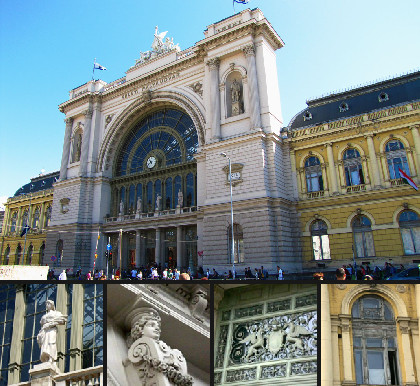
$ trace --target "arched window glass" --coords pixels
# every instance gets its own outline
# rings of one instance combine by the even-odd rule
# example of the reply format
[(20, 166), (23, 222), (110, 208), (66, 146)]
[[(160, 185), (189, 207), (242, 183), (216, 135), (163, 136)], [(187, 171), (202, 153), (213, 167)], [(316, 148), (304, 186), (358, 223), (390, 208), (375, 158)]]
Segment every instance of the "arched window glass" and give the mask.
[[(123, 214), (125, 214), (125, 205), (126, 207), (125, 198), (125, 187), (121, 187), (120, 192), (120, 202), (118, 203), (120, 210), (119, 208), (119, 213)], [(121, 203), (122, 201), (123, 205), (121, 207)], [(121, 213), (121, 209), (123, 209), (122, 213)]]
[(194, 185), (195, 179), (193, 174), (191, 173), (189, 173), (186, 178), (186, 191), (187, 195), (186, 200), (186, 206), (189, 207), (195, 206), (195, 202), (194, 191), (195, 193)]
[(166, 179), (165, 186), (166, 191), (165, 194), (165, 209), (172, 209), (173, 207), (173, 201), (172, 182), (172, 178), (170, 177)]
[(364, 179), (360, 154), (356, 149), (352, 148), (346, 150), (343, 156), (343, 163), (345, 172), (346, 184), (348, 186), (352, 186), (356, 185), (365, 184)]
[(148, 212), (152, 212), (154, 209), (153, 189), (153, 182), (149, 181), (147, 184), (147, 210)]
[(22, 257), (22, 248), (20, 244), (21, 243), (19, 243), (16, 249), (16, 265), (19, 265)]
[(399, 385), (399, 377), (396, 342), (396, 325), (393, 311), (389, 303), (379, 296), (371, 295), (360, 297), (355, 301), (352, 307), (352, 323), (353, 339), (354, 361), (356, 376), (356, 384), (393, 385)]
[(15, 307), (16, 289), (14, 284), (2, 284), (0, 287), (0, 385), (8, 385), (8, 379), (9, 371), (8, 367), (10, 362), (11, 342), (13, 333), (13, 324)]
[(182, 181), (180, 176), (176, 176), (174, 180), (174, 193), (177, 198), (177, 196), (179, 191), (183, 192), (182, 185)]
[(136, 210), (140, 212), (142, 211), (142, 210), (141, 206), (139, 209), (137, 206), (138, 201), (139, 203), (139, 199), (142, 200), (143, 200), (142, 184), (140, 183), (138, 184), (137, 184), (136, 201)]
[(39, 207), (37, 207), (34, 212), (33, 217), (32, 228), (37, 229), (38, 229), (39, 225), (40, 213)]
[(390, 179), (396, 179), (401, 177), (399, 170), (400, 169), (410, 176), (410, 173), (408, 165), (406, 156), (406, 152), (404, 146), (399, 140), (394, 140), (387, 143), (385, 147), (386, 156), (388, 165), (388, 169), (390, 177)]
[(39, 262), (41, 266), (44, 265), (44, 257), (45, 247), (45, 243), (44, 241), (40, 248), (39, 257)]
[(420, 254), (420, 219), (418, 215), (414, 212), (409, 210), (405, 210), (400, 214), (399, 219), (399, 223), (404, 250), (404, 254), (407, 255)]
[(305, 162), (305, 172), (306, 176), (307, 192), (323, 191), (324, 189), (322, 173), (321, 165), (319, 160), (317, 157), (311, 156)]
[(33, 247), (32, 243), (31, 243), (28, 249), (27, 256), (27, 264), (30, 265), (32, 264), (33, 251)]
[(129, 196), (128, 209), (128, 213), (132, 214), (135, 210), (135, 187), (132, 183), (129, 188)]
[(159, 196), (158, 195), (162, 197), (162, 185), (161, 180), (156, 180), (155, 183), (155, 197)]
[[(234, 263), (240, 263), (244, 262), (244, 249), (243, 232), (242, 227), (238, 224), (234, 223)], [(228, 251), (229, 255), (228, 260), (230, 263), (232, 259), (232, 235), (231, 226), (229, 226), (227, 230), (228, 232)]]
[(373, 237), (371, 227), (371, 223), (369, 219), (365, 216), (360, 215), (356, 216), (352, 223), (352, 227), (353, 231), (356, 257), (368, 257), (375, 256)]
[(51, 219), (52, 209), (51, 205), (50, 207), (49, 205), (46, 210), (45, 219), (45, 227), (48, 227)]
[(17, 212), (14, 212), (12, 216), (12, 218), (10, 232), (13, 233), (16, 231), (17, 217)]
[(4, 264), (7, 265), (9, 264), (10, 252), (10, 246), (7, 246), (6, 251), (5, 249), (5, 253)]
[(329, 240), (329, 237), (327, 233), (327, 226), (325, 222), (321, 220), (317, 220), (312, 223), (311, 228), (312, 245), (313, 249), (314, 257), (315, 260), (320, 260), (331, 259)]

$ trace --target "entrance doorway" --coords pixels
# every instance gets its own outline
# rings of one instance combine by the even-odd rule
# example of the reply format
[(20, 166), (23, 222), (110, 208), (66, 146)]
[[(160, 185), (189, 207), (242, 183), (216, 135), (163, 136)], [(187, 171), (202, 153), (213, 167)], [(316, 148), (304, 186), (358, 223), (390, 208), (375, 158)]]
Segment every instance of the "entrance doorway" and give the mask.
[(168, 265), (168, 268), (172, 269), (176, 267), (177, 263), (177, 254), (176, 247), (167, 247), (166, 249), (166, 253), (165, 260)]

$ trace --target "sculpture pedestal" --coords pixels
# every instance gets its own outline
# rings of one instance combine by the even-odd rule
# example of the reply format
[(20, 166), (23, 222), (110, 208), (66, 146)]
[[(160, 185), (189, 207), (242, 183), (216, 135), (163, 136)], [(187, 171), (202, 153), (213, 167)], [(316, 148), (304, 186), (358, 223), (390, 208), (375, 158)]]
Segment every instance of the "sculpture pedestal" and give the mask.
[(56, 383), (53, 382), (53, 377), (61, 373), (55, 363), (45, 362), (34, 366), (33, 369), (29, 370), (29, 374), (31, 378), (31, 386), (52, 386)]
[(239, 101), (235, 102), (232, 102), (232, 116), (236, 116), (240, 114), (241, 114), (241, 106)]

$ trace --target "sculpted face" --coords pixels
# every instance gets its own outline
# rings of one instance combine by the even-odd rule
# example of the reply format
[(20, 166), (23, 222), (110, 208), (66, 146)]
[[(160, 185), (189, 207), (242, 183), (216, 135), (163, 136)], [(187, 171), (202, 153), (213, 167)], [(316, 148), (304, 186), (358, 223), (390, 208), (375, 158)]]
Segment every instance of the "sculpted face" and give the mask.
[(143, 330), (143, 336), (145, 337), (149, 337), (153, 339), (158, 340), (160, 336), (160, 326), (158, 322), (154, 320), (150, 320), (144, 325)]
[(49, 302), (48, 303), (47, 301), (46, 306), (47, 311), (49, 311), (53, 309), (53, 303)]

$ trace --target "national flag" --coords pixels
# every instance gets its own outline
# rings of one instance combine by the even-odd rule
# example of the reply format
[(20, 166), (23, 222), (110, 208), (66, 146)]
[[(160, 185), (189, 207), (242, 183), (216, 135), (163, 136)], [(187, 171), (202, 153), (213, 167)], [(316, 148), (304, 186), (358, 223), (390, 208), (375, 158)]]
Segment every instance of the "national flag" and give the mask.
[(30, 228), (29, 225), (26, 224), (24, 228), (23, 228), (21, 233), (20, 236), (21, 237), (22, 237), (28, 232)]
[(400, 174), (401, 177), (405, 179), (405, 181), (415, 189), (418, 190), (418, 187), (414, 182), (411, 177), (404, 172), (400, 167), (398, 170)]
[(248, 0), (233, 0), (234, 2), (242, 4), (246, 4), (250, 1)]
[(106, 68), (98, 63), (94, 62), (94, 69), (104, 70), (108, 70)]

